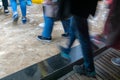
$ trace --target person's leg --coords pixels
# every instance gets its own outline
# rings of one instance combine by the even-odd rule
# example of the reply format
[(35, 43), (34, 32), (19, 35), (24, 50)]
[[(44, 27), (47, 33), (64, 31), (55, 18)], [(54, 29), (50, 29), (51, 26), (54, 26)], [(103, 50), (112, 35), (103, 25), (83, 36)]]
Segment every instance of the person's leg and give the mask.
[(68, 37), (69, 33), (70, 21), (70, 19), (65, 19), (67, 20), (63, 20), (61, 21), (63, 26), (64, 30), (65, 33), (61, 35), (64, 37)]
[(42, 40), (48, 42), (50, 42), (52, 38), (51, 36), (53, 28), (54, 23), (54, 19), (46, 16), (44, 16), (44, 19), (45, 23), (44, 28), (42, 32), (42, 35), (37, 37), (38, 40)]
[(46, 16), (44, 16), (45, 22), (45, 26), (43, 30), (42, 35), (43, 37), (50, 38), (52, 33), (54, 23), (54, 19)]
[(10, 2), (13, 14), (17, 12), (17, 4), (16, 0), (10, 0)]
[(2, 0), (2, 1), (4, 8), (4, 13), (7, 14), (9, 13), (8, 6), (8, 0)]
[(8, 0), (2, 0), (4, 8), (4, 9), (8, 9)]
[(10, 0), (11, 7), (12, 9), (13, 17), (13, 21), (18, 21), (18, 15), (17, 8), (17, 4), (16, 0)]
[[(94, 77), (95, 75), (95, 71), (93, 59), (93, 51), (91, 45), (90, 39), (89, 36), (88, 27), (87, 18), (83, 18), (78, 16), (74, 16), (72, 23), (75, 28), (76, 26), (77, 31), (76, 32), (77, 39), (78, 38), (81, 45), (84, 62), (84, 67), (86, 72), (87, 70), (86, 75), (89, 76)], [(74, 67), (72, 68), (75, 70), (80, 70), (78, 68)]]
[(67, 42), (67, 47), (59, 46), (61, 47), (59, 47), (61, 52), (60, 52), (62, 57), (66, 59), (70, 59), (69, 52), (70, 54), (71, 48), (76, 38), (75, 34), (76, 30), (75, 32), (75, 27), (73, 26), (71, 26), (72, 18), (71, 18), (70, 22), (69, 26), (70, 24), (69, 29), (69, 38)]
[(24, 0), (19, 0), (20, 4), (21, 11), (22, 15), (22, 21), (24, 25), (27, 21), (26, 14), (26, 1)]
[(70, 48), (71, 48), (76, 38), (75, 34), (76, 30), (72, 23), (73, 21), (72, 17), (73, 18), (72, 16), (70, 20), (69, 33), (69, 40), (67, 44), (69, 49)]

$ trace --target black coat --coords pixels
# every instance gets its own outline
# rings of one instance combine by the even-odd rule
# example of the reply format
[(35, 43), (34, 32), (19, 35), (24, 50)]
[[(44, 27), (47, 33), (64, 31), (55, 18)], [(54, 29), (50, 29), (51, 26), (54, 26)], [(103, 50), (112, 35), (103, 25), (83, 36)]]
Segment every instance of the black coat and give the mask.
[(90, 13), (91, 14), (94, 15), (95, 13), (98, 0), (70, 0), (71, 6), (70, 4), (71, 8), (71, 12), (74, 16), (75, 15), (83, 17), (88, 17)]

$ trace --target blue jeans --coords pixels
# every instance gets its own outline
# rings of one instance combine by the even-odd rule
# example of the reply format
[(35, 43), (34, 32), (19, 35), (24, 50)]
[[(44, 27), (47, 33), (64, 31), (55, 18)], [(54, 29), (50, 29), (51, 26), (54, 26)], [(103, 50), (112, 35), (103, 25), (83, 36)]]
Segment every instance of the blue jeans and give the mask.
[(70, 50), (76, 38), (76, 34), (75, 36), (76, 32), (75, 26), (74, 28), (72, 21), (73, 23), (73, 17), (71, 17), (70, 21), (69, 34), (69, 41), (67, 42), (67, 46), (68, 50)]
[(31, 1), (32, 2), (31, 0), (27, 0), (27, 1)]
[[(53, 28), (55, 20), (55, 19), (50, 17), (44, 16), (45, 25), (43, 30), (42, 35), (43, 37), (50, 38), (52, 33)], [(70, 31), (68, 30), (70, 25), (70, 20), (69, 19), (67, 20), (63, 20), (61, 21), (64, 29), (65, 33), (68, 33)]]
[(81, 44), (82, 51), (83, 55), (84, 63), (85, 68), (90, 71), (94, 71), (94, 67), (93, 56), (93, 51), (91, 46), (90, 37), (89, 39), (89, 34), (88, 30), (89, 32), (87, 20), (88, 19), (84, 18), (78, 16), (74, 16), (71, 18), (70, 31), (70, 38), (69, 47), (71, 43), (71, 46), (75, 40), (76, 39), (78, 39), (80, 44)]
[[(26, 1), (24, 0), (19, 0), (21, 11), (23, 17), (26, 17)], [(17, 12), (17, 0), (10, 0), (11, 5), (13, 14), (16, 12)]]

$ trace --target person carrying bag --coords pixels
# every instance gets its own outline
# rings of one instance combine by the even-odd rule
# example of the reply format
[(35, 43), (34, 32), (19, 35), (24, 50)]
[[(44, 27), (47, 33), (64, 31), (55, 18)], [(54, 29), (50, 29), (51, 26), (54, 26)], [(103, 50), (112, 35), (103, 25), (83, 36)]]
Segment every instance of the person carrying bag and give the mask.
[(50, 42), (52, 39), (52, 34), (51, 36), (54, 24), (54, 22), (60, 20), (62, 23), (64, 30), (65, 33), (61, 35), (64, 37), (68, 37), (69, 32), (70, 20), (70, 19), (61, 20), (57, 18), (59, 16), (57, 16), (59, 8), (58, 10), (58, 1), (56, 0), (45, 0), (43, 4), (43, 8), (44, 20), (45, 23), (44, 28), (42, 34), (37, 37), (38, 41), (39, 40)]

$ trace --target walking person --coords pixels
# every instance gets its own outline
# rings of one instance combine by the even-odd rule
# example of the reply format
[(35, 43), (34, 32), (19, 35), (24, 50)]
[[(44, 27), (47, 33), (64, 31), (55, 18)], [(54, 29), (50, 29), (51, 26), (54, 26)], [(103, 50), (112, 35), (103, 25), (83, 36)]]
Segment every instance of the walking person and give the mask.
[[(83, 1), (79, 0), (69, 0), (71, 4), (70, 6), (71, 8), (71, 12), (72, 16), (73, 16), (71, 20), (70, 25), (72, 29), (70, 30), (72, 30), (72, 34), (69, 35), (71, 36), (69, 37), (73, 37), (73, 40), (74, 42), (74, 39), (78, 39), (80, 44), (81, 44), (82, 51), (84, 62), (83, 66), (79, 65), (75, 65), (73, 66), (73, 70), (77, 73), (79, 73), (81, 75), (85, 75), (91, 77), (95, 77), (96, 74), (94, 65), (93, 56), (93, 51), (92, 49), (89, 35), (89, 31), (87, 19), (90, 14), (92, 14), (94, 16), (98, 0), (81, 0)], [(72, 38), (69, 38), (71, 39), (72, 39)]]
[[(51, 42), (52, 38), (52, 35), (51, 37), (53, 28), (54, 24), (55, 20), (56, 22), (55, 18), (57, 6), (57, 2), (53, 2), (56, 0), (51, 1), (53, 0), (45, 0), (43, 6), (44, 11), (43, 9), (44, 15), (44, 20), (45, 24), (41, 35), (37, 36), (37, 39), (42, 41)], [(64, 30), (65, 33), (61, 35), (64, 37), (68, 37), (69, 33), (67, 32), (69, 32), (70, 20), (71, 19), (67, 19), (65, 20), (61, 20)]]
[[(113, 10), (110, 17), (110, 22), (109, 31), (108, 38), (106, 42), (107, 46), (110, 47), (114, 48), (118, 50), (120, 50), (120, 0), (113, 0)], [(119, 66), (120, 66), (120, 57), (114, 57), (110, 59), (112, 60), (111, 61), (114, 65)]]
[[(104, 41), (107, 47), (111, 47), (115, 49), (120, 50), (120, 26), (119, 22), (120, 18), (119, 15), (120, 17), (120, 1), (118, 0), (106, 0), (107, 4), (109, 5), (110, 11), (107, 19), (105, 23), (104, 30), (103, 28), (103, 33), (99, 35), (98, 35), (94, 38), (101, 41)], [(114, 65), (120, 66), (120, 57), (114, 57), (116, 58), (112, 58), (111, 61)], [(104, 37), (107, 36), (106, 38)]]
[[(17, 9), (17, 0), (10, 0), (12, 11), (13, 17), (12, 15), (13, 21), (13, 22), (17, 22), (19, 17)], [(20, 6), (22, 17), (22, 22), (24, 25), (27, 21), (26, 12), (26, 1), (24, 0), (19, 0)]]
[(103, 42), (106, 42), (107, 36), (108, 38), (109, 31), (110, 21), (113, 10), (113, 0), (106, 0), (105, 2), (108, 7), (109, 11), (110, 10), (108, 14), (108, 16), (105, 23), (104, 28), (101, 34), (98, 34), (92, 37), (95, 39)]

